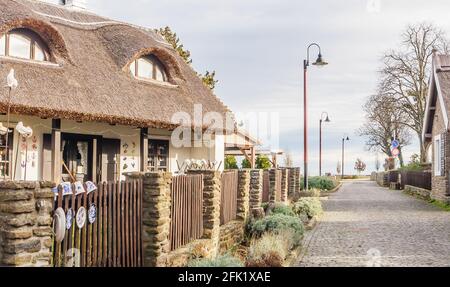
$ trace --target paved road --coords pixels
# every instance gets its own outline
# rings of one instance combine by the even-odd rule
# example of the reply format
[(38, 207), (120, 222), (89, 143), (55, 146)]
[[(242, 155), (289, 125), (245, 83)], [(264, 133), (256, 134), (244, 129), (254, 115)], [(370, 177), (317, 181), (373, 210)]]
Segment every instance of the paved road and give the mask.
[(324, 201), (325, 213), (316, 228), (305, 236), (303, 253), (300, 257), (299, 266), (311, 267), (316, 266), (424, 266), (450, 266), (450, 213), (442, 211), (426, 202), (404, 194), (399, 191), (391, 191), (387, 189), (378, 187), (374, 182), (346, 182), (341, 190)]

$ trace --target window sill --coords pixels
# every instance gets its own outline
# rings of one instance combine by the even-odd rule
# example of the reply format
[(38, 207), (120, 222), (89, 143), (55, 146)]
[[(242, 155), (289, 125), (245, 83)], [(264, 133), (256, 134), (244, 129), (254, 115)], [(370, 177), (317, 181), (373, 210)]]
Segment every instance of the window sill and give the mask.
[(137, 77), (131, 76), (134, 80), (140, 83), (148, 84), (152, 85), (156, 85), (164, 87), (173, 88), (177, 88), (180, 86), (172, 84), (168, 82), (163, 82), (155, 80), (150, 79), (146, 79)]
[(32, 65), (48, 67), (55, 68), (59, 68), (63, 66), (61, 65), (56, 63), (45, 61), (39, 61), (28, 59), (23, 59), (14, 57), (6, 56), (0, 56), (0, 62), (19, 63), (31, 64)]

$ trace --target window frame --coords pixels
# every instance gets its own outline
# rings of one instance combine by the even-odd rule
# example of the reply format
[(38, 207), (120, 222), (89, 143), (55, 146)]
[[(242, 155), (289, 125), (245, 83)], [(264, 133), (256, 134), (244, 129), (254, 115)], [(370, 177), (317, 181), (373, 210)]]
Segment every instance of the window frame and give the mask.
[[(131, 63), (129, 67), (130, 72), (133, 76), (134, 77), (140, 80), (153, 81), (160, 83), (169, 83), (169, 81), (168, 74), (164, 65), (155, 55), (145, 55), (147, 56), (143, 56), (136, 59), (132, 62)], [(148, 61), (152, 64), (152, 77), (150, 78), (140, 76), (138, 70), (139, 72), (139, 60), (142, 60), (140, 59)], [(162, 75), (163, 80), (162, 81), (157, 79), (157, 70), (160, 70), (159, 71)], [(132, 67), (134, 64), (134, 72), (132, 68)]]
[(442, 154), (441, 155), (442, 145), (442, 139), (441, 135), (438, 135), (434, 137), (434, 142), (433, 140), (434, 146), (434, 158), (433, 162), (434, 170), (434, 175), (437, 176), (442, 176), (442, 164), (441, 160)]
[[(13, 29), (1, 35), (5, 37), (5, 47), (4, 54), (0, 56), (9, 57), (16, 59), (28, 60), (38, 62), (50, 62), (50, 52), (45, 42), (41, 39), (39, 35), (32, 31), (27, 29), (20, 28), (18, 29)], [(28, 40), (30, 44), (29, 58), (15, 56), (11, 56), (10, 50), (11, 42), (10, 37), (15, 34)], [(44, 60), (36, 60), (36, 50), (38, 47), (42, 51), (44, 56)]]

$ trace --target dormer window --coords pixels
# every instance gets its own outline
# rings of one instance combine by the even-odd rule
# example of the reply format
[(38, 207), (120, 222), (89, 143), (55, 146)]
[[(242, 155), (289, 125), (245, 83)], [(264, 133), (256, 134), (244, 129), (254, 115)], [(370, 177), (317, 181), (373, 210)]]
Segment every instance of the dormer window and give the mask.
[(152, 55), (148, 55), (140, 58), (134, 61), (130, 65), (130, 70), (133, 76), (139, 79), (152, 80), (163, 82), (167, 82), (168, 80), (165, 70), (164, 66), (158, 58)]
[(14, 29), (7, 33), (0, 36), (0, 56), (7, 56), (17, 58), (33, 60), (38, 61), (49, 61), (50, 54), (45, 44), (37, 34), (29, 30), (25, 29)]

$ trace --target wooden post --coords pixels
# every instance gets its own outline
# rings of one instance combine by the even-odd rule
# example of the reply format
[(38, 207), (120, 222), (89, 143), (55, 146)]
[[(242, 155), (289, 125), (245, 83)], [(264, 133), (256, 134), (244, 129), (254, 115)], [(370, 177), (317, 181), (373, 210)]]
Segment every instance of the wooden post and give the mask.
[(52, 119), (52, 138), (51, 142), (52, 152), (52, 181), (58, 184), (59, 183), (61, 182), (61, 171), (62, 167), (61, 162), (62, 164), (61, 153), (61, 120), (59, 119)]
[(98, 174), (98, 140), (94, 138), (92, 144), (93, 155), (92, 158), (93, 159), (92, 166), (92, 180), (95, 182), (99, 182), (98, 179), (99, 179)]
[(254, 146), (251, 149), (251, 168), (254, 169), (256, 168), (256, 150)]
[(148, 128), (141, 128), (140, 138), (141, 156), (141, 170), (142, 172), (146, 172), (148, 167)]

